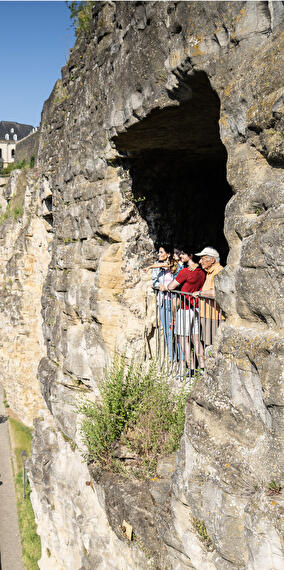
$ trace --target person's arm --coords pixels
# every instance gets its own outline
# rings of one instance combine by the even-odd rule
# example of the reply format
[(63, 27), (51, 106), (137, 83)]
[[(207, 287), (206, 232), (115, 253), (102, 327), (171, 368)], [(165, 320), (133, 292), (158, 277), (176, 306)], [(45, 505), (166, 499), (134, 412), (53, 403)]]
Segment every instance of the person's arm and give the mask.
[(177, 288), (180, 284), (175, 279), (171, 281), (167, 287), (165, 285), (161, 284), (159, 286), (160, 290), (165, 292), (166, 291), (172, 291)]
[(151, 269), (157, 269), (164, 268), (168, 268), (168, 264), (166, 262), (162, 263), (163, 262), (159, 263), (158, 262), (156, 263), (155, 263), (143, 269), (145, 272)]
[(171, 291), (175, 290), (176, 288), (180, 286), (180, 283), (175, 279), (174, 279), (169, 283), (168, 288), (168, 290)]
[(216, 298), (215, 297), (215, 293), (214, 289), (210, 289), (202, 291), (200, 293), (201, 298), (202, 297), (208, 297), (212, 299)]

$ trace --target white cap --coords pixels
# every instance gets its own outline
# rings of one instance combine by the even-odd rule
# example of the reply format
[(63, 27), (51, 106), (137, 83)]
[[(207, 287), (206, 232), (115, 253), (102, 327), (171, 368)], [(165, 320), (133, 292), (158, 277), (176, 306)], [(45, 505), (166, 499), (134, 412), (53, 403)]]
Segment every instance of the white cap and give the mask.
[(200, 252), (195, 254), (195, 255), (200, 256), (204, 256), (206, 255), (212, 257), (216, 259), (216, 261), (219, 261), (219, 255), (218, 251), (211, 247), (206, 247)]

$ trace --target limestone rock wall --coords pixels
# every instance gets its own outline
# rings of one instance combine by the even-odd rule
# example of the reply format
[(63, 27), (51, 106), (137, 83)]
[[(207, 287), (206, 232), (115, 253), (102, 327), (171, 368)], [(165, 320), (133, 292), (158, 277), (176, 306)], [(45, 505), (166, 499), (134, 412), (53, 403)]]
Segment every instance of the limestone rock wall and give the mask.
[[(44, 334), (48, 354), (40, 361), (39, 374), (43, 396), (53, 417), (45, 416), (37, 424), (30, 472), (35, 506), (44, 547), (40, 568), (69, 568), (72, 555), (72, 568), (146, 568), (145, 543), (150, 564), (160, 568), (232, 569), (279, 569), (283, 564), (283, 494), (268, 495), (270, 481), (283, 481), (283, 403), (281, 399), (282, 341), (281, 189), (283, 182), (283, 92), (281, 87), (283, 42), (283, 7), (281, 2), (115, 2), (95, 3), (89, 41), (78, 41), (43, 111), (39, 149), (39, 170), (53, 197), (47, 203), (54, 230), (51, 258), (43, 296)], [(129, 482), (106, 474), (99, 480), (93, 480), (88, 500), (83, 482), (88, 472), (73, 445), (80, 445), (78, 422), (73, 405), (79, 393), (96, 397), (98, 377), (115, 348), (141, 351), (147, 338), (149, 351), (152, 321), (147, 279), (140, 271), (155, 247), (149, 216), (144, 218), (134, 193), (133, 173), (127, 162), (138, 150), (165, 148), (167, 128), (170, 124), (174, 144), (178, 146), (175, 118), (180, 109), (187, 109), (188, 130), (196, 135), (194, 140), (187, 138), (187, 153), (205, 153), (206, 121), (196, 130), (193, 115), (210, 87), (220, 103), (219, 129), (221, 141), (216, 151), (219, 157), (222, 142), (227, 152), (227, 176), (234, 195), (225, 209), (225, 231), (230, 249), (226, 268), (219, 277), (217, 297), (228, 317), (208, 358), (205, 375), (196, 387), (188, 403), (185, 431), (170, 487), (170, 466), (160, 478), (167, 487), (166, 495), (146, 485), (140, 489), (143, 510)], [(141, 553), (126, 542), (119, 528), (124, 517), (133, 525)], [(216, 131), (211, 124), (206, 153), (211, 152)], [(196, 529), (202, 523), (211, 542), (204, 541)], [(107, 514), (103, 516), (103, 531), (96, 522), (101, 507)], [(200, 114), (213, 117), (212, 104)], [(164, 121), (162, 111), (169, 111), (170, 121)]]
[(42, 330), (41, 303), (42, 290), (50, 257), (48, 249), (51, 238), (50, 228), (44, 217), (44, 190), (40, 182), (38, 172), (28, 171), (15, 171), (1, 192), (0, 261), (1, 270), (0, 275), (1, 300), (0, 317), (1, 326), (0, 341), (1, 345), (0, 364), (1, 383), (6, 392), (8, 402), (11, 408), (25, 424), (31, 426), (40, 409), (46, 406), (41, 395), (37, 372), (39, 362), (46, 352)]
[(34, 157), (35, 162), (36, 160), (38, 150), (39, 138), (40, 132), (37, 130), (19, 141), (17, 143), (15, 150), (15, 164), (25, 160), (28, 165), (32, 157)]

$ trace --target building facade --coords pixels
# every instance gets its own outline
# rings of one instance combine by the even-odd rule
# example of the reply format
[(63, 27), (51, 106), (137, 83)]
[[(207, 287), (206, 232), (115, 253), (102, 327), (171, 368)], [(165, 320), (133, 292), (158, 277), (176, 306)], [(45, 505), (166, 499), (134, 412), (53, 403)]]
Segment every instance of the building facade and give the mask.
[(15, 158), (15, 153), (16, 145), (18, 141), (23, 139), (37, 130), (31, 125), (21, 124), (16, 122), (0, 121), (0, 167), (6, 168), (9, 164), (14, 162)]

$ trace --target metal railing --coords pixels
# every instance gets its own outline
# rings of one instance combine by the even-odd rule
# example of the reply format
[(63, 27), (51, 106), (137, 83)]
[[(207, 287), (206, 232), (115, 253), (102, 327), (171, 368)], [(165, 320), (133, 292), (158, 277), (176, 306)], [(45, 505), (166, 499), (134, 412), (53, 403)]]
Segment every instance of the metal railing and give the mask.
[(154, 287), (156, 306), (155, 340), (156, 350), (156, 358), (161, 362), (174, 370), (179, 377), (193, 376), (197, 369), (204, 369), (205, 361), (205, 348), (213, 343), (218, 326), (224, 318), (222, 311), (214, 298), (201, 293), (195, 294), (187, 293), (175, 290), (171, 292), (162, 292)]

